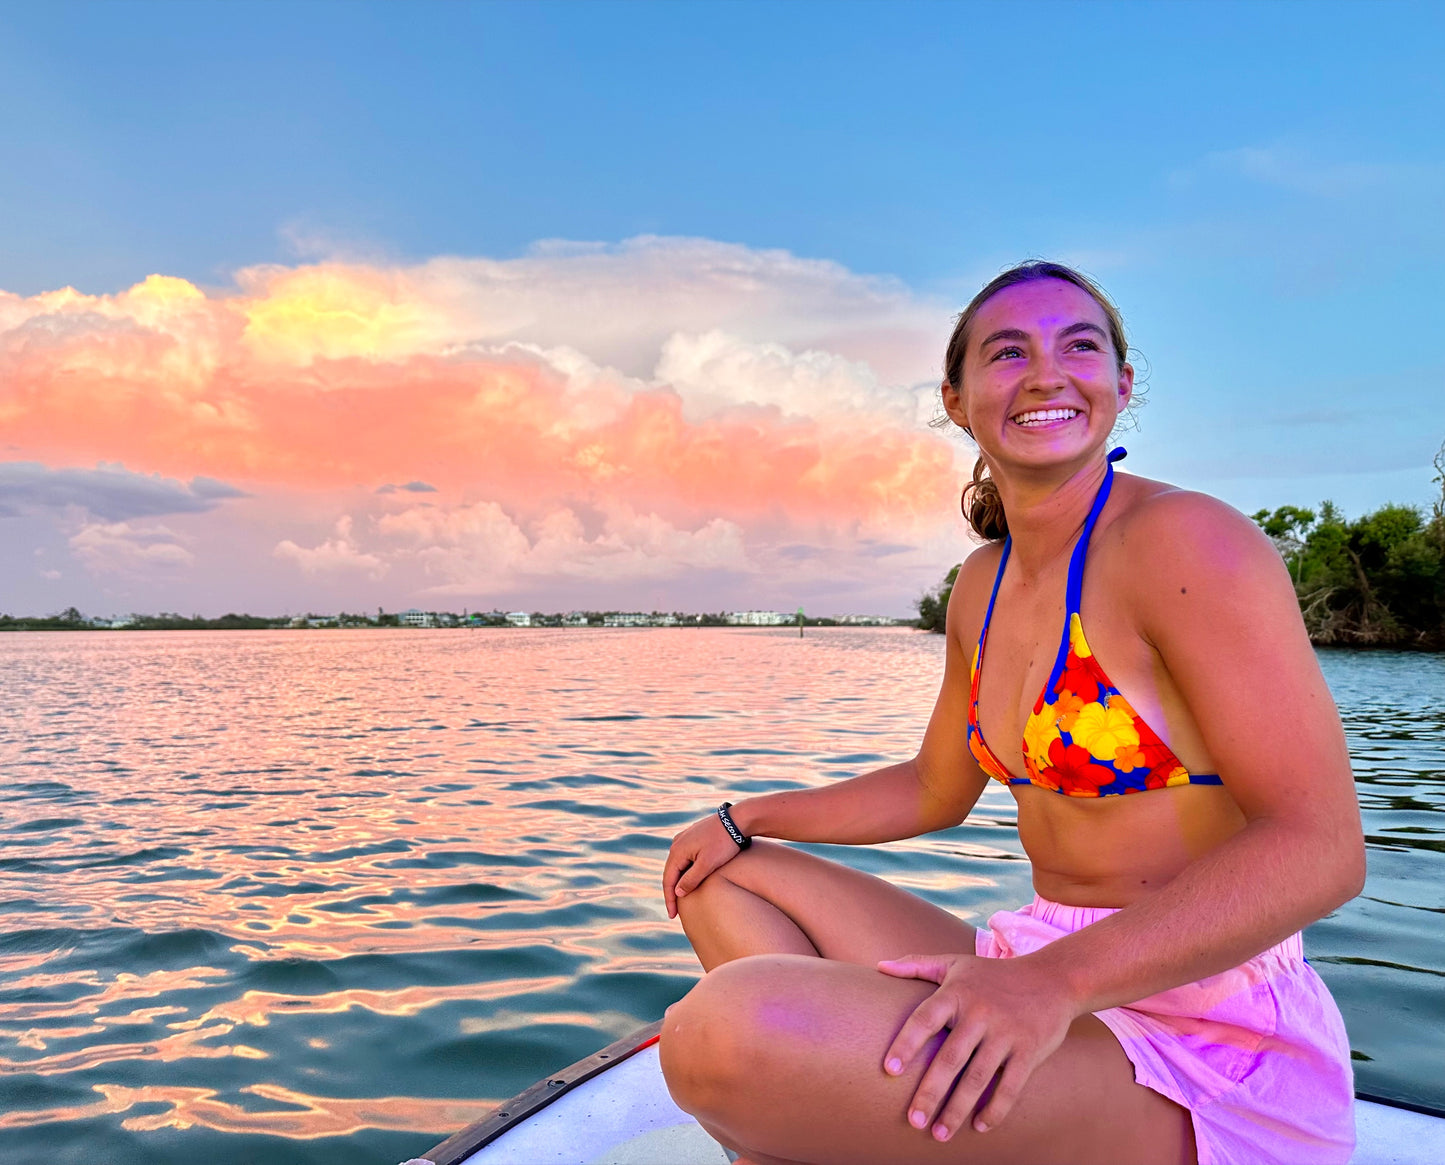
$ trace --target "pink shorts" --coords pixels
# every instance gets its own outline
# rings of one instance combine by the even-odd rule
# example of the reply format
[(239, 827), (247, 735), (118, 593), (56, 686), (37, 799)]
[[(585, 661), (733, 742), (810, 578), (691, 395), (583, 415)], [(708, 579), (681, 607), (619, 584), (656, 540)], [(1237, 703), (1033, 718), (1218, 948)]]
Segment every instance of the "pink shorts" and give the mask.
[[(1348, 1041), (1338, 1008), (1315, 971), (1305, 962), (1298, 934), (1229, 971), (1096, 1014), (1118, 1039), (1134, 1068), (1136, 1081), (1186, 1108), (1191, 1113), (1199, 1165), (1326, 1165), (1349, 1162), (1355, 1143), (1352, 1073)], [(1111, 909), (1066, 906), (1037, 897), (1021, 910), (996, 912), (976, 935), (976, 954), (994, 959), (1025, 955), (1115, 912)]]

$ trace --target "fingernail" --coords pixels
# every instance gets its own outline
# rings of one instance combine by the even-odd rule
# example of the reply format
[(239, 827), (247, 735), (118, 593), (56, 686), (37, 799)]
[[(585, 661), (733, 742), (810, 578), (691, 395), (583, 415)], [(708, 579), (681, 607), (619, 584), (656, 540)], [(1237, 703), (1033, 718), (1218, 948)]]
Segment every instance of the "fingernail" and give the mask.
[(885, 1066), (887, 1072), (895, 1075), (901, 1072), (903, 1066), (901, 1060), (895, 1057), (888, 1060)]
[(933, 1134), (938, 1141), (945, 1141), (949, 1139), (950, 1131), (944, 1124), (941, 1123), (934, 1126)]
[(989, 1125), (981, 1120), (975, 1120), (973, 1126), (976, 1131), (980, 1133), (986, 1133), (989, 1129)]
[(924, 1128), (927, 1122), (926, 1114), (919, 1110), (915, 1110), (909, 1113), (909, 1120), (911, 1125), (918, 1129)]

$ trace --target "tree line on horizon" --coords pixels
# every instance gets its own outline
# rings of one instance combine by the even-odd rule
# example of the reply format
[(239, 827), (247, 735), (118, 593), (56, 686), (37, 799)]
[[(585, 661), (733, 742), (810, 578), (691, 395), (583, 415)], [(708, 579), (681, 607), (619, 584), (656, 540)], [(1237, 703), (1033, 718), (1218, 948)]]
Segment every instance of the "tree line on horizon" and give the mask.
[[(1324, 501), (1317, 511), (1293, 506), (1260, 510), (1251, 516), (1279, 550), (1291, 577), (1309, 638), (1315, 645), (1445, 651), (1445, 448), (1444, 444), (1433, 460), (1433, 481), (1441, 490), (1427, 512), (1419, 506), (1388, 504), (1350, 521), (1332, 501)], [(919, 628), (943, 632), (948, 602), (959, 567), (954, 565), (938, 588), (918, 599)]]

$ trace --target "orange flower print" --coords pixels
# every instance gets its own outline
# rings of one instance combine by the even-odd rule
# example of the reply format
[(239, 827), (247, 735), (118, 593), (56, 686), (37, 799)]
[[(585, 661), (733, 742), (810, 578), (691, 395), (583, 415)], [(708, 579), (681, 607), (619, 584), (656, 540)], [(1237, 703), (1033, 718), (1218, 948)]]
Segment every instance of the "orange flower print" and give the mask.
[(987, 776), (1007, 783), (1011, 778), (1011, 774), (1001, 766), (983, 744), (981, 733), (973, 731), (968, 734), (968, 748), (981, 769)]
[(1115, 767), (1120, 773), (1127, 773), (1139, 768), (1145, 767), (1145, 755), (1138, 747), (1125, 744), (1117, 748), (1113, 759)]
[(1060, 729), (1066, 732), (1072, 732), (1075, 721), (1079, 713), (1087, 702), (1070, 690), (1066, 690), (1060, 693), (1054, 705), (1054, 716)]

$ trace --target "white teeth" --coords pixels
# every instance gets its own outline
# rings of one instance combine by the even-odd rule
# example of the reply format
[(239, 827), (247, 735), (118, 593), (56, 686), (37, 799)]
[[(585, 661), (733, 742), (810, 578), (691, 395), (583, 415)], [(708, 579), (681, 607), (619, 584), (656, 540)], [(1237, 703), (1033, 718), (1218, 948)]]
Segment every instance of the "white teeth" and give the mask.
[(1011, 419), (1014, 423), (1023, 426), (1040, 425), (1059, 420), (1071, 419), (1079, 414), (1079, 410), (1070, 408), (1037, 410), (1018, 415)]

